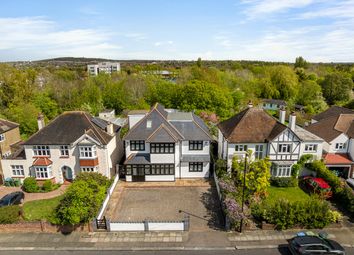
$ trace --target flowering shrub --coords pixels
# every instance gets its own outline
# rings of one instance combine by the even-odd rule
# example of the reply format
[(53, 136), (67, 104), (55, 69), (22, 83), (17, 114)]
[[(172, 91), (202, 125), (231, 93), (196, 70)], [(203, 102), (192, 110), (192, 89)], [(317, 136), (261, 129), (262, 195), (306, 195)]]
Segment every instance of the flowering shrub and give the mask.
[(225, 180), (220, 180), (219, 182), (219, 186), (221, 190), (221, 192), (225, 195), (231, 193), (236, 192), (236, 189), (234, 185), (230, 180), (227, 180), (223, 179)]
[(248, 211), (248, 209), (245, 204), (244, 207), (244, 212), (242, 212), (242, 210), (241, 205), (237, 203), (235, 199), (227, 196), (223, 202), (223, 208), (230, 221), (232, 227), (235, 228), (239, 228), (240, 226), (241, 220), (243, 220), (245, 224), (247, 220), (247, 216), (246, 215)]

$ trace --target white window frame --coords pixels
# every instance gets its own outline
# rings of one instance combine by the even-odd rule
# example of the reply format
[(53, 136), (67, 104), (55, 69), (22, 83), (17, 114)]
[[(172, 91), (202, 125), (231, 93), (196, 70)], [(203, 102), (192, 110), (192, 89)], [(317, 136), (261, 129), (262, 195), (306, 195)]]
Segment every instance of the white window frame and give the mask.
[(8, 151), (2, 154), (3, 158), (6, 158), (10, 156), (11, 155), (11, 151)]
[(245, 144), (236, 144), (235, 147), (235, 152), (246, 152), (248, 148), (249, 147)]
[(80, 167), (81, 172), (98, 172), (98, 167), (96, 166), (94, 167)]
[(263, 158), (264, 146), (263, 144), (258, 144), (260, 145), (255, 145), (255, 157), (256, 159), (260, 159)]
[(34, 169), (36, 179), (51, 179), (53, 177), (52, 174), (52, 170), (50, 166), (35, 166)]
[(2, 134), (0, 134), (0, 142), (3, 142), (5, 140), (5, 136), (2, 132)]
[(34, 145), (33, 148), (33, 155), (36, 156), (50, 156), (50, 149), (48, 145)]
[(279, 143), (278, 146), (278, 152), (281, 153), (291, 153), (292, 149), (292, 148), (291, 144), (287, 143)]
[(11, 165), (12, 172), (12, 176), (17, 177), (23, 177), (24, 175), (24, 169), (23, 165)]
[(84, 145), (86, 146), (80, 145), (79, 147), (79, 151), (80, 159), (90, 159), (97, 158), (97, 149), (95, 145)]
[(346, 142), (344, 143), (336, 143), (335, 146), (336, 151), (337, 150), (341, 150), (346, 149)]
[(316, 152), (318, 147), (318, 145), (316, 144), (305, 144), (305, 147), (304, 152)]
[(291, 177), (291, 169), (292, 165), (275, 165), (271, 170), (271, 175), (275, 177)]
[(60, 153), (61, 157), (69, 157), (69, 146), (67, 145), (60, 145)]

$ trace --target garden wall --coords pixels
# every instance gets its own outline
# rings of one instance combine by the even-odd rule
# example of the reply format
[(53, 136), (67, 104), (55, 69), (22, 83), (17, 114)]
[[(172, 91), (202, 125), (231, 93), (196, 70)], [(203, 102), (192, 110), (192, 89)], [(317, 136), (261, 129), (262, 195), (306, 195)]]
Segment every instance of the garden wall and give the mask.
[(54, 225), (48, 222), (44, 221), (39, 221), (35, 222), (24, 222), (9, 224), (0, 224), (0, 232), (3, 233), (17, 232), (21, 233), (34, 232), (38, 232), (53, 233), (60, 232), (67, 233), (75, 231), (80, 232), (91, 232), (92, 230), (90, 224), (83, 224), (72, 226), (62, 226)]

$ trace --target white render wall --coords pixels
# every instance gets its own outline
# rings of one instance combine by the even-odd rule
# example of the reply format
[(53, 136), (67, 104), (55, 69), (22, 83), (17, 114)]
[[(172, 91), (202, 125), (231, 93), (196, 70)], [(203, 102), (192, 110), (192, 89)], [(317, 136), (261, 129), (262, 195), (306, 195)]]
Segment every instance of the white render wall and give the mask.
[(144, 154), (149, 154), (150, 152), (150, 145), (149, 143), (145, 143), (145, 150), (143, 151), (131, 151), (130, 148), (130, 141), (128, 140), (125, 141), (125, 146), (126, 158), (128, 158), (131, 154), (135, 153)]
[(236, 143), (238, 144), (232, 143), (227, 143), (228, 158), (227, 161), (228, 168), (231, 167), (232, 163), (232, 160), (233, 156), (241, 156), (241, 157), (245, 155), (245, 152), (236, 152), (235, 150), (235, 146), (238, 145), (247, 145), (247, 150), (252, 150), (252, 158), (250, 159), (254, 160), (255, 156), (255, 146), (258, 145), (263, 145), (263, 151), (262, 158), (266, 157), (268, 148), (268, 144), (266, 143), (255, 143), (257, 144), (251, 143)]
[(181, 162), (181, 172), (182, 178), (207, 178), (209, 177), (210, 163), (208, 162), (204, 162), (203, 165), (203, 171), (201, 172), (189, 172), (189, 162)]
[(189, 150), (189, 141), (182, 141), (182, 155), (209, 155), (210, 151), (210, 142), (208, 141), (203, 141), (203, 149), (201, 150)]
[[(346, 153), (350, 150), (348, 150), (349, 144), (349, 140), (348, 136), (343, 133), (341, 134), (330, 142), (328, 152), (331, 153)], [(347, 143), (346, 148), (344, 149), (335, 149), (336, 143)]]
[(145, 181), (175, 181), (175, 176), (173, 175), (145, 175)]
[[(300, 157), (305, 154), (310, 154), (314, 156), (314, 159), (319, 160), (322, 158), (323, 144), (322, 142), (305, 142), (300, 144)], [(315, 152), (305, 152), (305, 145), (307, 145), (308, 144), (316, 144), (317, 146), (317, 151)]]

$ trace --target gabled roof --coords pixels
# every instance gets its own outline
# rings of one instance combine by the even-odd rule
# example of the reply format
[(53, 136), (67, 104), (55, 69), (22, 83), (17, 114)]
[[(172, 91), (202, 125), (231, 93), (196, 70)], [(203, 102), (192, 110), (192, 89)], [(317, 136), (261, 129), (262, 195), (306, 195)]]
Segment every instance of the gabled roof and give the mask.
[[(87, 134), (104, 145), (108, 144), (110, 140), (114, 137), (106, 132), (104, 125), (106, 123), (108, 126), (108, 122), (100, 119), (98, 120), (87, 113), (82, 111), (73, 111), (69, 112), (65, 112), (57, 117), (46, 126), (30, 137), (23, 145), (67, 145), (73, 143), (85, 134)], [(114, 125), (114, 130), (117, 131), (120, 127)]]
[(8, 131), (13, 129), (19, 126), (19, 124), (14, 122), (8, 121), (10, 120), (0, 119), (0, 134), (1, 134)]
[(350, 109), (338, 106), (332, 106), (326, 110), (325, 111), (318, 114), (311, 118), (317, 121), (318, 121), (329, 118), (330, 117), (337, 117), (341, 114), (350, 114), (354, 113), (354, 111)]
[(325, 164), (331, 165), (344, 164), (354, 164), (350, 157), (347, 153), (329, 153), (324, 155), (324, 160)]
[(224, 136), (227, 140), (232, 143), (263, 143), (272, 140), (285, 130), (287, 127), (279, 122), (268, 114), (262, 109), (252, 107), (244, 110), (229, 119), (219, 123), (218, 127)]
[(330, 142), (341, 134), (344, 133), (350, 137), (354, 137), (354, 123), (353, 125), (354, 117), (354, 113), (350, 114), (345, 114), (333, 115), (329, 117), (323, 119), (304, 128), (322, 138), (327, 142)]
[[(164, 110), (163, 106), (159, 105), (160, 104), (155, 104), (147, 115), (146, 115), (136, 124), (131, 128), (125, 136), (123, 140), (145, 140), (149, 138), (155, 131), (157, 129), (163, 124), (166, 129), (178, 140), (184, 139), (183, 137), (174, 126), (170, 124), (166, 118), (168, 113)], [(151, 127), (148, 127), (147, 122), (151, 122)]]
[(40, 158), (36, 158), (33, 163), (32, 165), (35, 166), (47, 166), (52, 165), (53, 162), (49, 159), (46, 157), (38, 157)]
[(160, 143), (158, 142), (164, 143), (162, 142), (170, 143), (174, 143), (178, 140), (177, 139), (172, 133), (164, 124), (161, 124), (159, 128), (158, 128), (148, 137), (146, 141), (148, 142), (155, 143)]

